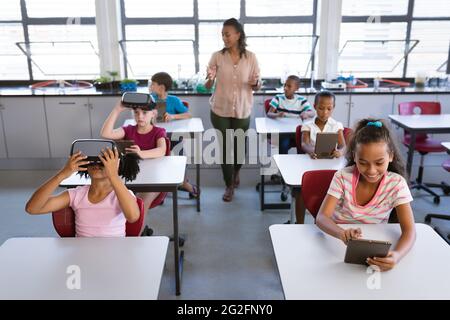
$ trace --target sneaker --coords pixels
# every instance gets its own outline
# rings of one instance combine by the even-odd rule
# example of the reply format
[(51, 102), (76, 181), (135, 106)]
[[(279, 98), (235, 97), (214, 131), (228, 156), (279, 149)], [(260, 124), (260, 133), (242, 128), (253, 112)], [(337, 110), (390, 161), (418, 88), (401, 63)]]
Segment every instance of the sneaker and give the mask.
[(154, 231), (146, 225), (143, 230), (141, 234), (141, 236), (152, 236)]

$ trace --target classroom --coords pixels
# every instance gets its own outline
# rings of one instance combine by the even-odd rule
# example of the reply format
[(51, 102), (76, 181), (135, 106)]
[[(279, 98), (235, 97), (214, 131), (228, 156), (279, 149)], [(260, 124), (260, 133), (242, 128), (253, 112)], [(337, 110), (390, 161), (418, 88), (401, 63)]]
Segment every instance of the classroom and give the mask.
[(0, 300), (175, 300), (182, 315), (209, 315), (215, 308), (190, 304), (193, 300), (222, 301), (229, 315), (238, 313), (240, 300), (250, 301), (240, 310), (246, 314), (272, 314), (271, 300), (450, 300), (450, 37), (450, 2), (445, 0), (165, 0), (4, 0), (0, 14)]

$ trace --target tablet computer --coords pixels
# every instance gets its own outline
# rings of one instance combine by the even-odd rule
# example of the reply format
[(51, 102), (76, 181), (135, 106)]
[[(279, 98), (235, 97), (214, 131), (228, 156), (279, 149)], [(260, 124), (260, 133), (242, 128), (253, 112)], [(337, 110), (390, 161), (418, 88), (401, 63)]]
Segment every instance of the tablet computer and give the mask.
[(386, 257), (388, 253), (391, 246), (391, 243), (387, 241), (382, 241), (362, 239), (350, 239), (347, 246), (344, 262), (348, 263), (357, 264), (367, 265), (366, 260), (367, 258), (380, 257)]
[(315, 153), (319, 159), (328, 159), (333, 157), (332, 153), (336, 148), (338, 141), (338, 133), (317, 133), (316, 140), (315, 149)]
[(115, 141), (118, 151), (123, 154), (127, 153), (126, 148), (130, 148), (133, 145), (135, 145), (135, 142), (132, 140), (117, 140)]

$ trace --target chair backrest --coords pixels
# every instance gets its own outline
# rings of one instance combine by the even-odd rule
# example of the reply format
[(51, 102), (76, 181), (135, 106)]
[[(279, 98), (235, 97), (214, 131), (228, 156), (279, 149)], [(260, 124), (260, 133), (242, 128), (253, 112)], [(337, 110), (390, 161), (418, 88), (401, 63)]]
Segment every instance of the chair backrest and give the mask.
[[(400, 115), (411, 115), (416, 114), (416, 111), (419, 111), (419, 114), (441, 114), (441, 106), (439, 102), (417, 101), (413, 101), (411, 102), (405, 102), (399, 103), (398, 107), (398, 111)], [(427, 139), (429, 136), (425, 133), (417, 133), (416, 136), (416, 141), (422, 141)], [(409, 141), (409, 133), (406, 129), (404, 132), (404, 137), (407, 144)]]
[(302, 135), (301, 131), (302, 125), (298, 125), (296, 128), (295, 140), (296, 144), (297, 154), (302, 154), (305, 152), (303, 152), (301, 144), (302, 144)]
[[(56, 231), (60, 237), (75, 237), (75, 215), (73, 209), (70, 207), (69, 207), (53, 212), (52, 213), (52, 219), (54, 227)], [(126, 236), (139, 236), (144, 222), (145, 215), (144, 208), (144, 204), (142, 199), (136, 197), (137, 204), (139, 208), (140, 214), (138, 221), (132, 223), (126, 222)]]
[(269, 111), (271, 106), (270, 107), (270, 103), (272, 99), (270, 98), (271, 99), (266, 99), (264, 102), (264, 107), (265, 113), (266, 115)]
[(346, 127), (344, 127), (343, 133), (346, 145), (348, 145), (351, 135), (353, 132), (354, 131), (350, 128)]
[(337, 170), (316, 170), (314, 171), (308, 171), (303, 174), (302, 181), (302, 189), (301, 194), (305, 207), (311, 214), (315, 219), (326, 195), (330, 184), (336, 171)]
[(166, 147), (166, 151), (165, 156), (170, 156), (171, 154), (171, 142), (169, 138), (167, 137), (165, 137)]
[(182, 102), (185, 107), (189, 108), (189, 102), (183, 100)]

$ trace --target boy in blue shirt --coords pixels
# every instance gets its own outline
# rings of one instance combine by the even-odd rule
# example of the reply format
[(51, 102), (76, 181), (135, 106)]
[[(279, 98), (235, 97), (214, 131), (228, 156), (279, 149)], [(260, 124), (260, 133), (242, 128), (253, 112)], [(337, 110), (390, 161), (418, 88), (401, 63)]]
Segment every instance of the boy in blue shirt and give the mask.
[[(151, 84), (149, 85), (149, 89), (156, 102), (165, 102), (166, 106), (166, 111), (163, 117), (164, 122), (191, 118), (191, 115), (188, 109), (179, 98), (173, 95), (169, 95), (168, 92), (172, 87), (173, 81), (170, 75), (165, 72), (157, 72), (151, 78)], [(196, 185), (189, 183), (186, 178), (181, 188), (181, 189), (189, 192), (189, 198), (195, 198), (199, 196), (200, 190)], [(171, 149), (182, 140), (175, 142), (171, 140)]]
[[(295, 93), (300, 87), (300, 77), (291, 74), (287, 79), (284, 85), (284, 94), (277, 94), (271, 101), (269, 110), (266, 115), (271, 118), (288, 117), (301, 118), (303, 121), (314, 117), (314, 113), (313, 109), (306, 98)], [(285, 136), (287, 137), (280, 137), (279, 146), (279, 154), (287, 154), (292, 145), (295, 145), (295, 141), (291, 142), (291, 137)]]

